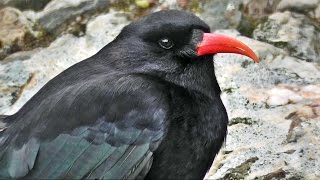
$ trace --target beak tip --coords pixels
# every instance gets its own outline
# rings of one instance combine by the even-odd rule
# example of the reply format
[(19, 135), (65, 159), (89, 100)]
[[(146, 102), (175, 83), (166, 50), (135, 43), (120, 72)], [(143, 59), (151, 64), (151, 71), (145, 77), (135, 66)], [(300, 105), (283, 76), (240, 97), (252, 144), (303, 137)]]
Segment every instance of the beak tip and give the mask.
[(259, 63), (260, 61), (259, 57), (255, 54), (251, 57), (250, 57), (255, 63)]

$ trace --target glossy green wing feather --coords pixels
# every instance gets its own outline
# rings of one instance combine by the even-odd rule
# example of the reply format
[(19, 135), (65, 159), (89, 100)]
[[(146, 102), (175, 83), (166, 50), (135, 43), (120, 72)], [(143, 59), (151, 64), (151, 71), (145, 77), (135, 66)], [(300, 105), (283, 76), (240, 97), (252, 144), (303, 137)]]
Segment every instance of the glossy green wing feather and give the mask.
[(168, 108), (159, 87), (148, 86), (140, 90), (141, 84), (146, 84), (147, 80), (143, 78), (132, 76), (125, 76), (119, 81), (111, 76), (101, 76), (83, 77), (91, 79), (85, 84), (73, 81), (69, 82), (65, 81), (61, 84), (56, 84), (55, 88), (49, 87), (58, 79), (54, 79), (34, 96), (17, 114), (8, 117), (13, 123), (0, 134), (0, 178), (28, 178), (32, 179), (47, 178), (70, 178), (74, 179), (91, 178), (117, 179), (141, 174), (137, 170), (142, 172), (145, 158), (150, 162), (150, 155), (161, 141), (165, 131), (165, 119)]

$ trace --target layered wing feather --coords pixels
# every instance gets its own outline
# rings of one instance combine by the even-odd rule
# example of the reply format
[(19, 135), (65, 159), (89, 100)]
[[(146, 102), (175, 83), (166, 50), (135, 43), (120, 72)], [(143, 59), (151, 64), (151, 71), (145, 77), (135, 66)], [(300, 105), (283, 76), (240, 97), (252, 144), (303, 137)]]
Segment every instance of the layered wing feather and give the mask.
[[(15, 115), (8, 117), (15, 123), (6, 129), (0, 136), (0, 178), (69, 178), (112, 179), (135, 178), (145, 175), (152, 162), (152, 153), (157, 147), (165, 133), (165, 121), (168, 108), (161, 89), (149, 80), (138, 76), (99, 76), (98, 70), (96, 77), (92, 72), (90, 77), (80, 76), (76, 81), (70, 82), (66, 77), (63, 82), (59, 76), (51, 81), (42, 89)], [(68, 70), (64, 76), (69, 77)]]

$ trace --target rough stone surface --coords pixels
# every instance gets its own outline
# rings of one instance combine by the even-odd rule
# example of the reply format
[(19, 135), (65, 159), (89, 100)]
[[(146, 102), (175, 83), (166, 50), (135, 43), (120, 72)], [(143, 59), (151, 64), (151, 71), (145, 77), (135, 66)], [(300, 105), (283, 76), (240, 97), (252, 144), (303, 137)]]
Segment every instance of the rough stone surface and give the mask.
[(301, 61), (295, 58), (289, 56), (284, 52), (275, 47), (264, 50), (274, 55), (265, 56), (264, 53), (257, 44), (265, 45), (263, 43), (246, 38), (237, 36), (238, 34), (233, 31), (220, 31), (220, 32), (237, 38), (249, 45), (259, 56), (262, 62), (259, 65), (248, 62), (248, 59), (238, 55), (220, 54), (215, 57), (216, 70), (218, 79), (223, 92), (222, 97), (228, 111), (230, 120), (226, 145), (219, 155), (207, 177), (211, 179), (264, 179), (268, 177), (278, 179), (302, 178), (309, 179), (320, 179), (320, 140), (318, 134), (320, 133), (319, 124), (319, 111), (320, 103), (319, 98), (320, 84), (320, 65), (316, 63)]
[(241, 18), (241, 12), (239, 11), (240, 1), (236, 0), (224, 0), (226, 1), (218, 0), (212, 0), (207, 2), (206, 2), (203, 8), (203, 13), (200, 14), (201, 18), (206, 21), (212, 30), (222, 29), (235, 28), (239, 25)]
[[(13, 55), (6, 58), (0, 66), (0, 114), (11, 114), (15, 112), (31, 97), (47, 82), (59, 73), (68, 67), (94, 54), (115, 37), (119, 33), (123, 26), (129, 23), (121, 12), (112, 12), (98, 17), (89, 22), (88, 25), (87, 35), (79, 38), (69, 34), (63, 36), (54, 41), (48, 48), (38, 49), (36, 53), (32, 54), (27, 54), (21, 53), (18, 55)], [(10, 94), (17, 94), (16, 97)]]
[(109, 1), (103, 0), (62, 0), (64, 1), (58, 0), (53, 0), (46, 6), (44, 10), (38, 13), (36, 21), (38, 21), (41, 26), (48, 32), (52, 32), (57, 28), (67, 21), (68, 19), (73, 18), (88, 11), (106, 7), (109, 3)]
[[(32, 73), (28, 72), (25, 68), (24, 64), (20, 61), (15, 61), (9, 64), (1, 65), (0, 66), (0, 110), (6, 108), (10, 105), (14, 104), (15, 102), (20, 96), (22, 92), (23, 87), (27, 84), (29, 79), (32, 77)], [(0, 111), (0, 115), (2, 113), (4, 113)]]
[(289, 10), (294, 11), (300, 12), (311, 11), (315, 9), (316, 9), (320, 2), (319, 0), (280, 0), (282, 1), (278, 4), (277, 9), (281, 11)]
[(316, 9), (315, 8), (314, 15), (314, 20), (315, 18), (317, 22), (320, 23), (320, 3)]
[(33, 10), (37, 11), (43, 9), (47, 3), (51, 1), (52, 0), (3, 0), (1, 1), (0, 2), (0, 7), (3, 6), (9, 6), (17, 8), (21, 10)]
[(273, 44), (278, 47), (282, 48), (289, 52), (290, 55), (298, 58), (304, 60), (309, 61), (320, 62), (320, 44), (317, 42), (320, 42), (320, 33), (317, 27), (314, 26), (304, 15), (292, 13), (287, 11), (282, 13), (276, 13), (271, 15), (266, 22), (258, 26), (256, 30), (254, 30), (253, 36), (255, 39)]
[(276, 11), (276, 8), (280, 1), (281, 0), (244, 0), (242, 4), (243, 6), (243, 10), (244, 14), (257, 18), (258, 17), (263, 17), (271, 14)]
[(13, 8), (9, 7), (7, 7), (0, 10), (0, 59), (2, 59), (9, 54), (18, 50), (21, 49), (25, 42), (24, 39), (25, 39), (27, 35), (32, 36), (31, 25), (18, 9)]

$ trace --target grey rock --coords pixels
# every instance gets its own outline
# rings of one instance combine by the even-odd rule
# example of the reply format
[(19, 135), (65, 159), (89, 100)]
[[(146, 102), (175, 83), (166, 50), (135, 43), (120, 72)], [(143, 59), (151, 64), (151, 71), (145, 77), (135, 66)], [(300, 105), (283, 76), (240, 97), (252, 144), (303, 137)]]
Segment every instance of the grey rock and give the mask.
[[(1, 110), (10, 106), (16, 102), (20, 95), (24, 86), (27, 84), (32, 75), (32, 73), (27, 70), (24, 65), (21, 61), (15, 61), (15, 62), (7, 64), (0, 65), (0, 109)], [(4, 112), (0, 111), (0, 114)]]
[(319, 0), (283, 0), (278, 4), (277, 9), (281, 11), (289, 10), (299, 12), (305, 12), (310, 11), (316, 9), (320, 2)]
[(46, 83), (55, 76), (62, 71), (74, 64), (93, 55), (112, 40), (120, 31), (122, 27), (129, 23), (124, 13), (112, 11), (106, 14), (103, 14), (89, 21), (87, 27), (87, 35), (79, 38), (69, 34), (63, 35), (51, 43), (49, 47), (35, 50), (31, 52), (22, 52), (8, 56), (0, 65), (0, 114), (13, 114)]
[[(317, 20), (319, 24), (320, 22), (320, 3), (316, 9), (315, 9), (314, 13), (313, 18), (316, 19), (316, 22)], [(312, 15), (311, 16), (312, 18)]]
[(52, 0), (4, 0), (0, 1), (0, 7), (3, 6), (9, 6), (17, 8), (21, 10), (33, 10), (38, 11), (42, 9), (46, 6), (46, 4), (50, 2)]
[[(248, 58), (242, 56), (227, 54), (217, 54), (214, 59), (218, 81), (223, 92), (222, 99), (228, 112), (229, 117), (232, 121), (228, 128), (228, 132), (226, 144), (213, 165), (207, 176), (208, 179), (256, 179), (265, 179), (268, 177), (272, 177), (276, 179), (288, 179), (292, 178), (301, 179), (320, 179), (320, 142), (318, 136), (320, 132), (319, 126), (320, 112), (320, 102), (316, 99), (320, 97), (320, 65), (317, 63), (302, 61), (290, 56), (284, 51), (271, 45), (240, 36), (235, 30), (226, 30), (218, 32), (237, 38), (252, 48), (260, 56), (261, 64), (253, 64)], [(291, 133), (289, 130), (292, 125), (292, 116), (287, 116), (298, 111), (300, 119), (305, 119), (301, 126), (294, 128)], [(273, 98), (272, 102), (278, 105), (271, 107), (268, 103), (269, 98)], [(243, 66), (243, 63), (248, 61), (247, 65)], [(290, 94), (283, 94), (283, 92), (290, 92)], [(289, 102), (290, 98), (295, 101)], [(278, 73), (277, 69), (282, 69)], [(234, 120), (239, 120), (235, 124)], [(282, 103), (283, 100), (288, 102)], [(298, 76), (290, 76), (295, 74)]]
[(245, 15), (250, 16), (255, 18), (259, 17), (263, 17), (271, 14), (276, 11), (276, 8), (281, 0), (243, 0), (242, 6), (243, 4), (243, 10), (242, 10)]
[(199, 15), (203, 20), (207, 22), (211, 29), (211, 30), (224, 29), (235, 28), (239, 25), (241, 18), (241, 13), (239, 9), (241, 2), (240, 0), (212, 0), (205, 2), (205, 3), (203, 7), (203, 13)]
[(52, 0), (44, 9), (44, 10), (38, 13), (36, 21), (38, 21), (41, 26), (47, 31), (53, 33), (56, 29), (62, 25), (68, 20), (75, 17), (87, 12), (92, 11), (94, 11), (101, 8), (105, 8), (108, 6), (109, 2), (110, 1), (104, 0)]
[(32, 30), (32, 26), (33, 24), (29, 21), (27, 19), (20, 10), (11, 7), (7, 7), (0, 10), (0, 60), (7, 56), (7, 55), (20, 50), (26, 44), (25, 39), (27, 35), (32, 36), (36, 36)]
[(161, 10), (161, 8), (164, 7), (170, 9), (175, 9), (179, 8), (179, 5), (178, 5), (176, 0), (159, 0), (159, 4), (160, 2), (161, 4), (162, 7), (161, 7), (157, 8), (157, 10)]
[(272, 14), (265, 23), (261, 24), (254, 30), (253, 35), (254, 39), (262, 41), (273, 44), (276, 46), (284, 49), (292, 56), (303, 60), (316, 62), (320, 63), (320, 44), (317, 42), (320, 42), (320, 33), (314, 25), (303, 15), (299, 14), (295, 14), (287, 11), (287, 12), (280, 13), (280, 12)]
[(265, 22), (266, 18), (271, 14), (276, 11), (276, 8), (280, 0), (243, 0), (241, 7), (242, 17), (239, 25), (236, 29), (242, 34), (248, 37), (252, 37), (253, 32), (260, 23)]

